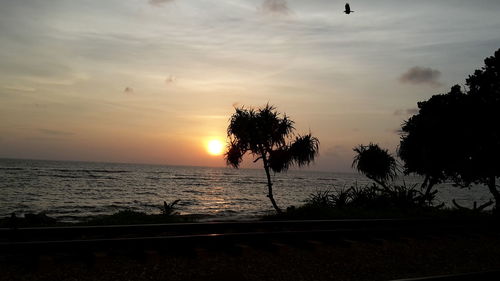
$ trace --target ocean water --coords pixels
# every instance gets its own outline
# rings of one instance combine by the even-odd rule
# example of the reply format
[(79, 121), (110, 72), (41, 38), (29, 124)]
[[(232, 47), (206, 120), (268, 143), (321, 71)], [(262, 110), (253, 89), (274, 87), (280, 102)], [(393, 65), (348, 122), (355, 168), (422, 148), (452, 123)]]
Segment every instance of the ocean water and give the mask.
[[(262, 169), (244, 169), (152, 165), (79, 162), (1, 159), (0, 160), (0, 217), (5, 217), (14, 212), (19, 216), (26, 213), (44, 212), (63, 221), (74, 222), (93, 215), (111, 214), (120, 210), (128, 209), (150, 213), (159, 213), (164, 200), (168, 202), (179, 199), (178, 212), (182, 214), (199, 214), (208, 215), (208, 220), (252, 219), (273, 211), (270, 201), (266, 196), (267, 192), (265, 173)], [(283, 208), (292, 205), (298, 206), (304, 202), (311, 194), (321, 190), (348, 187), (354, 184), (363, 185), (371, 182), (361, 175), (354, 173), (341, 173), (293, 170), (274, 176), (274, 195), (279, 206)], [(440, 185), (438, 199), (450, 206), (452, 198), (466, 206), (472, 206), (473, 202), (483, 203), (492, 198), (485, 187), (461, 189), (448, 184)], [(403, 180), (408, 184), (418, 183), (422, 180), (417, 177), (407, 177)]]

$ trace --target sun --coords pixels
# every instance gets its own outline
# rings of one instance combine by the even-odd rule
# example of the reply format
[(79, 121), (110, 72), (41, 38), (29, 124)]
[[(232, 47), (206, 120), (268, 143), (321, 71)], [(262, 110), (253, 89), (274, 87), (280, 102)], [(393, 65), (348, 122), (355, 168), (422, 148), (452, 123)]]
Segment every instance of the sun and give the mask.
[(210, 140), (207, 145), (207, 152), (211, 155), (217, 156), (222, 154), (224, 150), (224, 144), (222, 141), (215, 139), (211, 140)]

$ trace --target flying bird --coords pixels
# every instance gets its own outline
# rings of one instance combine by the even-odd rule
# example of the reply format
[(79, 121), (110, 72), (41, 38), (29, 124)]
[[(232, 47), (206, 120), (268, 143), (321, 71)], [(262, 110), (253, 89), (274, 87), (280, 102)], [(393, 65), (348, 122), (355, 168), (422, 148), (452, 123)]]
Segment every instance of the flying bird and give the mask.
[(344, 13), (349, 14), (352, 12), (355, 12), (351, 10), (350, 7), (349, 3), (346, 3), (345, 5), (345, 9)]

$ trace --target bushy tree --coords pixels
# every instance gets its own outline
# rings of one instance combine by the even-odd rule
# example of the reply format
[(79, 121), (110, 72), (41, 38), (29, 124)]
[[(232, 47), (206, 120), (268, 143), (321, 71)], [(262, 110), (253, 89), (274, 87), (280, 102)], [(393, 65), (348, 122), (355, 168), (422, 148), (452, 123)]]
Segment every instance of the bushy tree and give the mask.
[(465, 92), (457, 85), (453, 86), (449, 93), (433, 96), (427, 101), (418, 103), (419, 112), (403, 124), (401, 140), (398, 154), (403, 161), (406, 173), (415, 173), (425, 176), (427, 188), (429, 192), (433, 185), (447, 179), (453, 179), (458, 185), (468, 185), (472, 183), (486, 184), (496, 201), (496, 209), (500, 210), (500, 195), (496, 183), (496, 178), (500, 176), (500, 48), (493, 56), (485, 59), (485, 66), (481, 69), (474, 72), (466, 81), (467, 88)]
[(467, 135), (467, 131), (463, 125), (465, 120), (461, 120), (467, 118), (464, 110), (465, 104), (465, 95), (459, 86), (453, 86), (449, 93), (432, 96), (429, 100), (418, 103), (419, 113), (413, 116), (403, 124), (401, 140), (398, 152), (399, 156), (404, 164), (404, 171), (406, 174), (415, 173), (424, 176), (424, 181), (421, 187), (425, 190), (425, 195), (428, 196), (432, 193), (433, 186), (445, 180), (449, 175), (449, 171), (453, 165), (458, 164), (459, 152), (464, 144), (455, 138), (460, 137), (462, 141)]
[(388, 190), (389, 188), (387, 184), (387, 180), (393, 180), (396, 176), (397, 166), (396, 161), (393, 156), (389, 154), (387, 150), (381, 148), (376, 144), (370, 143), (368, 146), (360, 145), (353, 149), (356, 153), (351, 167), (356, 168), (356, 169), (370, 179), (374, 181), (383, 187)]
[(272, 181), (270, 171), (277, 173), (288, 170), (291, 166), (295, 165), (299, 167), (309, 165), (317, 157), (319, 150), (319, 140), (310, 134), (294, 136), (294, 122), (288, 118), (285, 114), (281, 115), (274, 106), (268, 104), (265, 107), (257, 109), (236, 108), (234, 113), (230, 119), (230, 123), (227, 129), (227, 133), (229, 140), (229, 145), (225, 157), (227, 164), (232, 166), (238, 168), (243, 159), (243, 157), (247, 152), (254, 156), (254, 162), (262, 160), (264, 169), (267, 177), (268, 196), (273, 206), (278, 213), (282, 212), (276, 203), (273, 196)]

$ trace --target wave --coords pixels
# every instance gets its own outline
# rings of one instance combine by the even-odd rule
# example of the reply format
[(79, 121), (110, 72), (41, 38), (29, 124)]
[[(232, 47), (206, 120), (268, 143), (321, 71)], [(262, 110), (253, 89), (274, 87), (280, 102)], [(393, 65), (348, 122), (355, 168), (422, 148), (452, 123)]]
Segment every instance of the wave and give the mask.
[(132, 171), (124, 170), (114, 170), (96, 169), (47, 169), (51, 171), (55, 171), (65, 173), (129, 173)]
[(25, 170), (24, 168), (12, 167), (0, 167), (0, 170), (13, 171), (20, 171)]
[(169, 179), (176, 180), (211, 180), (210, 178), (201, 176), (174, 176), (169, 178)]
[(117, 178), (109, 176), (99, 175), (90, 174), (86, 175), (68, 175), (54, 174), (50, 175), (44, 174), (42, 174), (38, 176), (47, 177), (65, 178), (74, 179), (100, 179), (113, 180), (117, 180)]
[(338, 179), (332, 178), (317, 178), (314, 180), (321, 181), (338, 181)]

